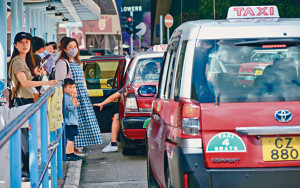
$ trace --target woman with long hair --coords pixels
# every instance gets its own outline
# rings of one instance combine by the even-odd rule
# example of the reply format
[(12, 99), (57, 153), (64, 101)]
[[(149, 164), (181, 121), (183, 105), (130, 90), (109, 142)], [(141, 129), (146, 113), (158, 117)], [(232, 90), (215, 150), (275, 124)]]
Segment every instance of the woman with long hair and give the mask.
[[(84, 73), (80, 65), (78, 42), (73, 38), (65, 38), (61, 46), (61, 54), (59, 59), (56, 65), (56, 73), (55, 78), (60, 80), (68, 77), (66, 76), (71, 76), (75, 82), (76, 87), (77, 91), (77, 98), (79, 105), (77, 108), (79, 125), (78, 128), (78, 134), (75, 138), (75, 146), (79, 147), (91, 145), (102, 144), (102, 137), (98, 123), (89, 97), (88, 91), (86, 87), (84, 77)], [(82, 153), (75, 149), (75, 154), (80, 155)], [(67, 73), (68, 65), (71, 71)]]
[(14, 48), (9, 65), (9, 70), (8, 74), (11, 80), (12, 92), (12, 96), (15, 96), (17, 105), (20, 106), (27, 104), (33, 103), (34, 96), (32, 88), (44, 85), (48, 85), (52, 86), (59, 83), (57, 80), (47, 81), (32, 81), (32, 79), (41, 73), (41, 69), (35, 65), (35, 62), (33, 58), (31, 42), (31, 34), (23, 32), (18, 32), (14, 39)]
[[(21, 106), (35, 102), (34, 101), (34, 96), (33, 92), (32, 87), (36, 87), (44, 85), (48, 85), (52, 86), (59, 83), (57, 80), (47, 81), (32, 81), (32, 79), (41, 73), (40, 68), (35, 66), (35, 62), (32, 55), (31, 34), (23, 32), (16, 33), (14, 40), (14, 49), (9, 64), (9, 68), (8, 75), (11, 81), (12, 91), (12, 95), (16, 100), (17, 106)], [(22, 146), (22, 160), (23, 164), (22, 171), (22, 181), (29, 181), (29, 160), (28, 137), (28, 128), (21, 128)]]

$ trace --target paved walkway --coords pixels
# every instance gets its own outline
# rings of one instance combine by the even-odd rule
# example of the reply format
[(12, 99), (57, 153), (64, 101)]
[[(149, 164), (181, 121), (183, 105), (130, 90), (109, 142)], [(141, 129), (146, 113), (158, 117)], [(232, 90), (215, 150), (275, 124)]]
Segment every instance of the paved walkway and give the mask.
[[(102, 153), (101, 149), (102, 150), (110, 141), (111, 134), (109, 133), (102, 134), (103, 138), (103, 144), (101, 145), (85, 147), (84, 151), (86, 155), (83, 160), (67, 162), (64, 163), (64, 178), (58, 180), (58, 188), (128, 188), (146, 188), (147, 186), (146, 157), (145, 153), (141, 153), (134, 156), (123, 156), (121, 150), (123, 149), (119, 145), (119, 151), (112, 153)], [(29, 182), (27, 183), (22, 183), (22, 188), (29, 188), (30, 186)]]
[(142, 188), (147, 187), (146, 157), (145, 153), (134, 156), (123, 156), (121, 151), (121, 147), (119, 145), (119, 151), (112, 153), (102, 153), (102, 149), (110, 142), (111, 133), (105, 133), (101, 136), (103, 136), (104, 143), (99, 146), (94, 146), (86, 147), (85, 150), (87, 156), (83, 159), (81, 172), (80, 185), (79, 187), (86, 188), (131, 188), (133, 187), (138, 188)]

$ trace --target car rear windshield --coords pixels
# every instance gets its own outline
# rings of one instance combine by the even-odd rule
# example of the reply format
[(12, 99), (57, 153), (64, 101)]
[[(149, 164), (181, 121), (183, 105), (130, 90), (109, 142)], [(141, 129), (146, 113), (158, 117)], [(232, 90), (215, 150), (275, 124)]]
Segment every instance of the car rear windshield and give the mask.
[(149, 82), (155, 82), (159, 80), (160, 68), (161, 70), (162, 57), (158, 58), (152, 58), (142, 59), (138, 60), (137, 65), (136, 65), (132, 81), (132, 83)]
[(299, 39), (241, 39), (239, 40), (198, 40), (196, 43), (193, 68), (192, 83), (192, 98), (204, 103), (241, 102), (261, 102), (284, 101), (300, 101), (299, 62)]

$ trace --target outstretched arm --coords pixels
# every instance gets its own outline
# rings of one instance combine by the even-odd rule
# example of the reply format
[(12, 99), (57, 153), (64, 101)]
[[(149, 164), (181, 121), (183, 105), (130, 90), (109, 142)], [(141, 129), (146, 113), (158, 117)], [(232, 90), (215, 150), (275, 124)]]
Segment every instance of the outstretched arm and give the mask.
[(107, 104), (112, 102), (120, 97), (122, 95), (118, 92), (115, 93), (107, 98), (107, 99), (100, 103), (96, 103), (92, 105), (95, 106), (99, 106), (101, 111), (103, 107), (103, 106)]

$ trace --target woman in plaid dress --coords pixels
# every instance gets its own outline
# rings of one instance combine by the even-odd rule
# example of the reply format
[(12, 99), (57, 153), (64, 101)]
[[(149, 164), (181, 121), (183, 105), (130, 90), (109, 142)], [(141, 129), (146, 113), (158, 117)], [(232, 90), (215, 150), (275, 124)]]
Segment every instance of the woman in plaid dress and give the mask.
[(85, 85), (84, 77), (84, 73), (81, 67), (78, 63), (80, 63), (79, 56), (78, 44), (76, 40), (72, 38), (68, 38), (63, 41), (63, 46), (64, 48), (61, 55), (66, 54), (70, 63), (70, 67), (73, 79), (75, 82), (78, 96), (77, 97), (79, 104), (77, 108), (78, 118), (79, 123), (78, 130), (78, 134), (75, 138), (75, 146), (78, 147), (87, 146), (91, 145), (102, 144), (102, 137), (96, 117), (91, 103), (89, 98), (87, 89)]

